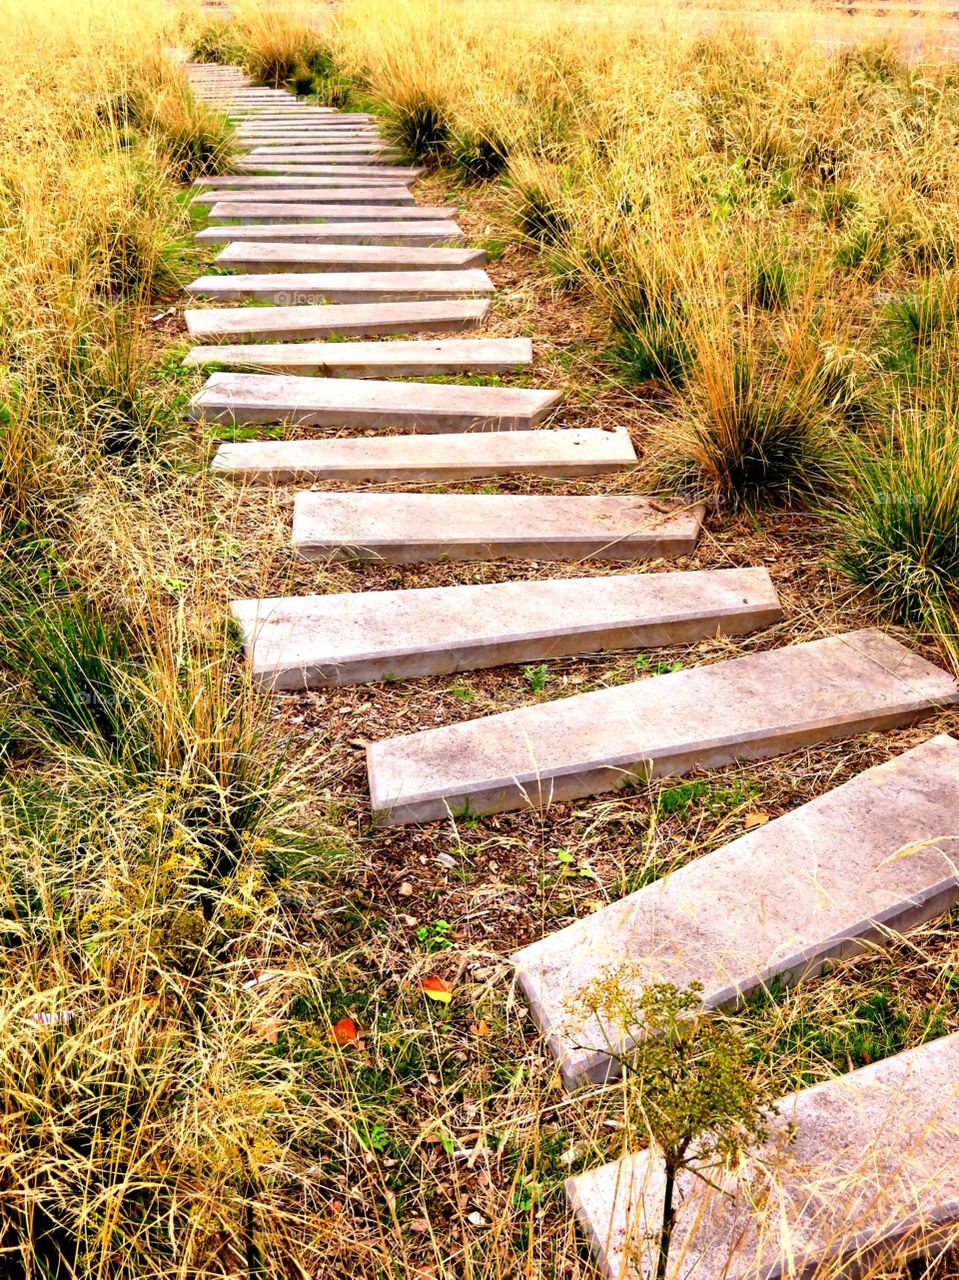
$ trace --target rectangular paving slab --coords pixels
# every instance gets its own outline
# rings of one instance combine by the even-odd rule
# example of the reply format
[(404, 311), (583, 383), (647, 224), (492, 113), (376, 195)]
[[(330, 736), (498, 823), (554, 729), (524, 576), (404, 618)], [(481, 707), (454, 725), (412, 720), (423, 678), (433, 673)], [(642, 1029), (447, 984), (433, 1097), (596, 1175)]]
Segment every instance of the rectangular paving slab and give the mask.
[(201, 244), (221, 244), (245, 241), (273, 242), (406, 245), (422, 247), (463, 244), (467, 238), (456, 223), (436, 220), (426, 221), (364, 221), (299, 224), (295, 223), (209, 226), (196, 233), (195, 240)]
[[(746, 1157), (738, 1174), (710, 1168), (704, 1179), (690, 1170), (678, 1176), (674, 1202), (678, 1207), (666, 1275), (668, 1280), (738, 1280), (900, 1274), (907, 1259), (920, 1253), (934, 1257), (956, 1238), (959, 1221), (959, 1124), (959, 1033), (941, 1038), (778, 1100), (767, 1141)], [(661, 1157), (649, 1148), (567, 1180), (566, 1195), (606, 1280), (647, 1280), (655, 1274), (665, 1183)]]
[(358, 163), (379, 163), (381, 157), (401, 158), (398, 153), (382, 140), (367, 141), (320, 143), (316, 142), (299, 145), (284, 144), (255, 146), (246, 153), (249, 159), (269, 161), (278, 160), (339, 161), (344, 157), (355, 158)]
[(243, 158), (236, 162), (237, 172), (254, 175), (321, 176), (340, 176), (364, 180), (374, 177), (378, 173), (390, 181), (412, 181), (425, 171), (419, 167), (398, 167), (387, 161), (378, 167), (373, 158), (362, 164), (345, 160), (338, 162), (331, 159), (321, 163), (309, 162), (296, 163), (289, 161), (262, 161)]
[(211, 275), (198, 278), (185, 287), (187, 294), (219, 300), (253, 301), (264, 300), (286, 305), (323, 301), (335, 303), (390, 301), (492, 295), (493, 285), (485, 271), (476, 269), (456, 270), (397, 270), (374, 271), (360, 269), (342, 272), (338, 271), (294, 273)]
[(482, 323), (488, 315), (490, 302), (480, 299), (459, 299), (450, 301), (272, 307), (235, 307), (186, 310), (184, 316), (188, 331), (193, 337), (210, 342), (260, 342), (360, 335), (383, 335), (418, 332), (431, 333), (472, 328)]
[[(951, 676), (878, 630), (866, 629), (535, 705), (481, 719), (375, 743), (367, 752), (373, 810), (390, 823), (425, 821), (468, 812), (478, 814), (533, 807), (621, 789), (632, 782), (767, 757), (809, 745), (913, 722), (932, 709), (959, 701), (959, 688)], [(309, 517), (325, 494), (298, 494), (296, 510)], [(407, 524), (422, 536), (423, 520)], [(309, 530), (304, 518), (300, 538)], [(348, 496), (375, 499), (377, 494)]]
[(338, 174), (320, 176), (286, 175), (271, 176), (261, 175), (202, 175), (194, 180), (193, 187), (206, 191), (220, 192), (249, 191), (289, 191), (321, 188), (334, 191), (338, 188), (375, 187), (401, 187), (406, 190), (404, 182), (388, 171), (377, 170), (359, 183), (348, 175)]
[(558, 1060), (566, 1087), (602, 1082), (620, 1072), (619, 1060), (635, 1045), (630, 1029), (603, 1021), (578, 1005), (585, 987), (611, 974), (635, 1008), (646, 986), (665, 981), (683, 989), (700, 982), (704, 1008), (737, 1005), (751, 992), (776, 980), (787, 982), (818, 974), (829, 960), (858, 952), (871, 943), (931, 919), (959, 901), (959, 743), (944, 734), (862, 774), (818, 798), (526, 948), (513, 957), (522, 990), (548, 1046)]
[(363, 221), (392, 220), (410, 220), (423, 222), (433, 220), (452, 221), (457, 211), (449, 207), (435, 206), (403, 205), (395, 208), (385, 204), (363, 209), (361, 216), (354, 205), (322, 201), (314, 204), (276, 201), (254, 203), (241, 201), (224, 200), (213, 204), (209, 211), (210, 219), (231, 219), (241, 223), (356, 221), (361, 217)]
[(478, 494), (347, 494), (299, 493), (295, 498), (293, 540), (295, 553), (306, 559), (362, 559), (399, 563), (418, 563), (435, 560), (472, 560), (508, 557), (538, 560), (578, 559), (629, 560), (680, 556), (694, 551), (703, 514), (700, 508), (670, 513), (644, 498), (633, 496), (577, 496)]
[(409, 481), (443, 481), (524, 473), (546, 476), (582, 476), (604, 474), (636, 466), (637, 459), (628, 434), (622, 427), (607, 431), (589, 428), (564, 430), (474, 432), (430, 435), (427, 439), (407, 435), (309, 440), (236, 442), (222, 444), (212, 464), (214, 472), (241, 480), (265, 483), (311, 482), (330, 480), (366, 482)]
[[(289, 205), (304, 203), (366, 206), (364, 216), (376, 206), (397, 206), (408, 207), (415, 204), (415, 197), (406, 186), (378, 184), (373, 186), (332, 188), (312, 185), (308, 187), (236, 189), (225, 191), (220, 188), (205, 190), (196, 195), (191, 203), (197, 205), (209, 205), (227, 200), (231, 203), (245, 205), (269, 202)], [(358, 215), (354, 209), (353, 218)]]
[(688, 573), (647, 574), (366, 592), (232, 602), (254, 677), (268, 687), (286, 690), (441, 674), (601, 650), (653, 646), (750, 631), (781, 618), (777, 597), (765, 569), (739, 569)]
[(290, 272), (308, 272), (326, 268), (341, 271), (402, 271), (443, 268), (460, 269), (483, 266), (487, 257), (484, 250), (459, 247), (404, 247), (373, 245), (311, 245), (254, 241), (250, 242), (231, 242), (216, 256), (216, 267), (253, 273)]
[(543, 419), (561, 400), (560, 392), (534, 389), (308, 377), (221, 372), (212, 374), (202, 389), (194, 396), (189, 407), (194, 418), (227, 423), (291, 422), (301, 425), (340, 427), (350, 425), (381, 429), (402, 428), (429, 432), (460, 431), (476, 429), (503, 430), (528, 429)]
[(301, 375), (343, 376), (364, 378), (426, 376), (438, 373), (491, 372), (527, 367), (532, 361), (532, 344), (530, 339), (446, 339), (373, 342), (277, 343), (193, 347), (182, 362), (187, 366), (230, 365), (263, 371)]

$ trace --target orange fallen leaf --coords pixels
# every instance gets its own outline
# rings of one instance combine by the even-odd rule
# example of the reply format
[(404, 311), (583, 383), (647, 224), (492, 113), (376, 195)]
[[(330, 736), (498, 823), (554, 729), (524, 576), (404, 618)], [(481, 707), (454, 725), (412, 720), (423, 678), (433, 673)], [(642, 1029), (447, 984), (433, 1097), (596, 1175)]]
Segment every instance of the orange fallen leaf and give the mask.
[(745, 815), (744, 822), (744, 828), (747, 830), (764, 825), (769, 822), (769, 815), (761, 811), (751, 811)]
[(420, 981), (420, 989), (428, 998), (448, 1005), (452, 999), (452, 987), (444, 979), (434, 976), (430, 976)]
[(490, 1033), (490, 1028), (488, 1023), (484, 1019), (480, 1019), (470, 1028), (477, 1037), (487, 1037)]
[(358, 1030), (353, 1020), (346, 1016), (337, 1021), (332, 1028), (332, 1035), (337, 1044), (345, 1045), (358, 1041)]
[(273, 1018), (254, 1024), (253, 1030), (255, 1035), (259, 1039), (265, 1040), (269, 1043), (276, 1044), (282, 1025), (281, 1020)]

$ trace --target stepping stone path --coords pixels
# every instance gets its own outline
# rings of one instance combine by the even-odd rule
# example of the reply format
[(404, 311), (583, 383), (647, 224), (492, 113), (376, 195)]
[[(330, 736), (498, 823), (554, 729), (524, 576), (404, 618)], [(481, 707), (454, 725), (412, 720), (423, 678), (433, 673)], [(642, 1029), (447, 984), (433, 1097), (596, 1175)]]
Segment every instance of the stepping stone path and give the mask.
[(271, 483), (314, 483), (321, 480), (383, 482), (391, 480), (443, 482), (523, 473), (541, 476), (573, 477), (605, 474), (634, 467), (637, 461), (628, 433), (621, 428), (609, 431), (590, 429), (527, 431), (514, 430), (433, 435), (423, 439), (407, 435), (372, 438), (246, 442), (221, 445), (211, 467), (216, 473), (240, 480)]
[[(627, 471), (637, 462), (626, 431), (538, 425), (560, 400), (553, 391), (389, 380), (523, 369), (533, 360), (529, 339), (435, 337), (479, 326), (490, 312), (489, 283), (452, 210), (418, 205), (409, 187), (424, 170), (397, 162), (375, 116), (299, 103), (284, 91), (254, 88), (236, 68), (190, 67), (197, 95), (231, 115), (246, 153), (234, 173), (198, 179), (193, 202), (215, 221), (197, 234), (198, 244), (223, 246), (213, 275), (194, 282), (189, 292), (274, 304), (187, 309), (187, 329), (198, 342), (184, 363), (238, 369), (213, 375), (192, 403), (192, 416), (225, 423), (289, 422), (332, 429), (336, 438), (249, 441), (220, 445), (212, 466), (224, 478), (277, 484), (442, 482), (527, 476), (567, 477)], [(941, 735), (517, 953), (514, 961), (524, 995), (568, 1086), (609, 1079), (630, 1043), (571, 1007), (584, 985), (618, 967), (636, 996), (649, 981), (700, 982), (706, 1007), (732, 1006), (762, 983), (813, 978), (826, 962), (928, 920), (958, 901), (959, 742)], [(650, 777), (682, 774), (912, 722), (959, 697), (953, 677), (875, 629), (788, 646), (373, 743), (367, 754), (372, 808), (388, 824), (517, 809), (602, 794)], [(729, 1174), (718, 1189), (683, 1175), (669, 1280), (692, 1271), (705, 1280), (776, 1274), (783, 1256), (797, 1274), (811, 1275), (820, 1263), (889, 1257), (957, 1222), (959, 1037), (951, 1036), (782, 1100), (771, 1138), (740, 1184)], [(254, 678), (273, 691), (410, 678), (610, 649), (654, 647), (752, 631), (778, 622), (781, 608), (766, 570), (748, 569), (630, 573), (232, 602)], [(703, 511), (621, 492), (604, 496), (381, 492), (298, 492), (293, 505), (293, 546), (298, 555), (412, 562), (488, 558), (632, 560), (686, 555), (695, 548)], [(570, 1180), (567, 1196), (608, 1280), (648, 1280), (662, 1199), (662, 1171), (654, 1153), (639, 1152)], [(332, 300), (325, 305), (290, 305), (298, 293)], [(409, 291), (435, 300), (392, 301)], [(343, 436), (353, 427), (383, 434)]]
[(701, 982), (704, 1007), (734, 1005), (759, 986), (818, 973), (829, 959), (856, 952), (890, 931), (902, 931), (942, 913), (959, 900), (959, 742), (944, 734), (858, 776), (817, 799), (707, 855), (521, 951), (514, 958), (522, 989), (544, 1038), (559, 1061), (567, 1086), (600, 1081), (619, 1072), (614, 1055), (623, 1056), (631, 1043), (621, 1028), (605, 1026), (587, 1012), (569, 1013), (583, 987), (611, 972), (636, 999), (652, 982), (671, 982), (682, 989)]
[(275, 689), (296, 689), (438, 674), (609, 649), (655, 646), (747, 632), (779, 620), (781, 613), (775, 591), (764, 569), (560, 579), (536, 583), (518, 582), (234, 602), (233, 611), (244, 637), (251, 668), (256, 678)]
[[(679, 1208), (671, 1244), (667, 1280), (752, 1280), (756, 1277), (877, 1274), (876, 1255), (896, 1262), (918, 1250), (933, 1255), (954, 1237), (959, 1213), (955, 1191), (959, 1168), (959, 1034), (953, 1034), (778, 1100), (769, 1138), (746, 1162), (740, 1178), (711, 1169), (707, 1181), (689, 1172), (679, 1176), (674, 1197)], [(646, 1280), (656, 1272), (656, 1253), (664, 1191), (662, 1163), (653, 1152), (642, 1151), (567, 1181), (567, 1198), (597, 1256), (601, 1274), (609, 1280)]]
[[(692, 769), (760, 759), (800, 747), (910, 723), (936, 708), (959, 702), (959, 687), (951, 676), (877, 630), (869, 629), (681, 671), (372, 744), (367, 755), (373, 809), (384, 822), (399, 823), (533, 807), (621, 789), (633, 780), (684, 774)], [(293, 539), (299, 553), (320, 548), (299, 545), (313, 527), (336, 528), (335, 514), (322, 521), (330, 495), (298, 494)], [(381, 495), (356, 495), (376, 501)]]
[(426, 432), (477, 430), (531, 429), (557, 405), (560, 396), (555, 392), (509, 387), (483, 387), (370, 380), (334, 379), (263, 374), (214, 373), (190, 403), (192, 417), (233, 424), (286, 422), (323, 427), (358, 426), (381, 429), (399, 427)]
[(430, 340), (367, 342), (275, 343), (194, 347), (183, 360), (185, 365), (231, 365), (283, 373), (361, 378), (426, 376), (438, 373), (498, 372), (526, 367), (532, 363), (532, 342), (527, 339), (436, 339)]

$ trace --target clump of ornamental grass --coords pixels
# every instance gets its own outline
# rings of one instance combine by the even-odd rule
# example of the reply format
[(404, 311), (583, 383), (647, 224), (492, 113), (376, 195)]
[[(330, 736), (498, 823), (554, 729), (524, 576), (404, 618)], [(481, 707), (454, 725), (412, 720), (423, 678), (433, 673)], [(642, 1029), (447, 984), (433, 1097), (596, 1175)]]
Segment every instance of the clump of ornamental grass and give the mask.
[(676, 488), (696, 494), (724, 507), (807, 504), (833, 489), (839, 478), (834, 410), (825, 397), (823, 364), (820, 358), (810, 358), (808, 342), (792, 336), (782, 345), (766, 341), (754, 319), (740, 328), (727, 313), (713, 311), (698, 318), (692, 332), (693, 358), (687, 378), (687, 398), (680, 411), (663, 424), (660, 436), (662, 451), (655, 467), (660, 479)]
[(959, 400), (951, 387), (920, 408), (901, 403), (892, 415), (886, 434), (857, 442), (849, 451), (849, 483), (836, 504), (837, 562), (848, 577), (868, 590), (888, 619), (925, 630), (940, 637), (956, 661), (959, 657)]

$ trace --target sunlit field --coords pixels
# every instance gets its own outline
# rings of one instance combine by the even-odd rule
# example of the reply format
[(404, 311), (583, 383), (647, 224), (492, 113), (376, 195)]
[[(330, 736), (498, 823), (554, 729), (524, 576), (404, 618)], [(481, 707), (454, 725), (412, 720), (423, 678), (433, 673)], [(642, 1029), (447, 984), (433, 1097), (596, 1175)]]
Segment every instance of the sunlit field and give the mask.
[[(934, 4), (882, 14), (760, 3), (739, 10), (528, 0), (355, 0), (289, 7), (236, 3), (230, 16), (156, 0), (0, 2), (0, 884), (3, 908), (0, 998), (0, 1276), (32, 1280), (142, 1280), (265, 1276), (400, 1280), (600, 1280), (564, 1199), (563, 1180), (649, 1142), (637, 1078), (569, 1095), (511, 980), (510, 953), (959, 722), (953, 710), (914, 726), (540, 811), (384, 831), (373, 823), (360, 765), (367, 741), (867, 625), (880, 625), (938, 664), (959, 672), (959, 75), (947, 51), (959, 22)], [(233, 598), (504, 580), (504, 564), (409, 568), (302, 563), (289, 554), (292, 489), (234, 486), (208, 472), (219, 435), (184, 414), (202, 374), (187, 368), (182, 290), (215, 256), (196, 242), (195, 177), (231, 172), (239, 145), (229, 120), (190, 91), (188, 60), (242, 66), (254, 80), (339, 109), (374, 112), (403, 155), (428, 169), (415, 191), (421, 204), (455, 203), (497, 286), (489, 333), (534, 338), (536, 379), (566, 392), (565, 426), (628, 426), (641, 464), (613, 485), (708, 507), (706, 534), (687, 567), (769, 566), (787, 611), (772, 633), (271, 699), (250, 678), (228, 610)], [(773, 1098), (959, 1030), (959, 951), (949, 915), (904, 937), (892, 935), (789, 991), (776, 984), (715, 1021), (736, 1036), (750, 1080)], [(867, 1277), (955, 1275), (949, 1236), (913, 1261), (865, 1260)], [(524, 481), (524, 492), (598, 492), (589, 481), (550, 487)]]

